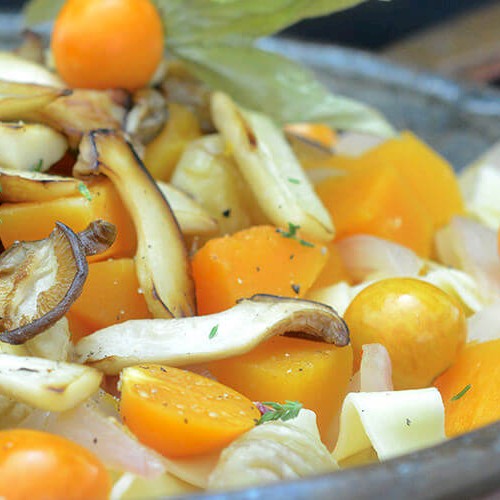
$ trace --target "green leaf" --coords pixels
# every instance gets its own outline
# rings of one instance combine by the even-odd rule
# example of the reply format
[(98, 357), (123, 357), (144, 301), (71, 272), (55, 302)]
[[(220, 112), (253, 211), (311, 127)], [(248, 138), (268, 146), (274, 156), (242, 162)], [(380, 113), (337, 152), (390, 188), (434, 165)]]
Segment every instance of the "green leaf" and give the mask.
[(372, 108), (347, 98), (332, 95), (325, 87), (316, 80), (311, 72), (296, 63), (276, 54), (263, 51), (253, 47), (214, 46), (210, 47), (190, 47), (177, 47), (175, 54), (183, 59), (192, 71), (196, 75), (214, 89), (225, 91), (243, 106), (268, 114), (281, 124), (306, 121), (326, 123), (334, 128), (344, 130), (353, 130), (383, 136), (394, 135), (394, 130), (380, 114)]
[(273, 409), (263, 414), (257, 424), (258, 425), (268, 422), (278, 420), (286, 421), (291, 419), (296, 418), (303, 406), (302, 403), (295, 401), (287, 401), (283, 404), (272, 402), (263, 402), (262, 404), (267, 407)]
[(24, 23), (25, 27), (31, 27), (46, 22), (52, 21), (56, 16), (65, 2), (65, 0), (31, 0), (26, 5), (23, 10)]
[(181, 0), (155, 0), (156, 4), (162, 13), (168, 35), (168, 46), (176, 47), (180, 45), (195, 44), (203, 45), (224, 42), (224, 44), (244, 44), (253, 39), (272, 34), (305, 18), (328, 14), (354, 6), (366, 0)]
[(211, 330), (209, 334), (209, 339), (212, 339), (217, 335), (218, 331), (218, 325), (215, 325)]
[(471, 384), (467, 384), (461, 391), (450, 399), (450, 401), (456, 401), (462, 398), (471, 388), (472, 387)]
[(92, 196), (87, 186), (82, 182), (81, 181), (78, 185), (78, 189), (81, 195), (87, 199), (88, 202), (92, 201)]

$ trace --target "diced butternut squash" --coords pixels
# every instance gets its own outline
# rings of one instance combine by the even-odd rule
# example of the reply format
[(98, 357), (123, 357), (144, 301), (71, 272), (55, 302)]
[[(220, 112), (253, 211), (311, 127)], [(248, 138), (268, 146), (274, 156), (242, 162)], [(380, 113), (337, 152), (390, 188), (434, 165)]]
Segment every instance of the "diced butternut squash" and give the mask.
[(390, 165), (394, 167), (404, 176), (415, 195), (430, 214), (434, 227), (438, 228), (448, 223), (453, 216), (463, 213), (464, 205), (458, 182), (452, 168), (448, 162), (411, 132), (404, 132), (399, 136), (387, 141), (363, 155), (363, 163), (373, 165), (376, 169), (383, 165)]
[(104, 253), (89, 258), (90, 262), (108, 259), (112, 257), (130, 257), (135, 254), (136, 238), (134, 226), (118, 194), (110, 181), (104, 180), (89, 184), (87, 197), (82, 194), (77, 196), (36, 203), (7, 203), (0, 206), (0, 237), (3, 244), (7, 249), (15, 240), (36, 240), (46, 238), (54, 228), (56, 222), (60, 221), (75, 231), (82, 231), (93, 221), (97, 219), (103, 219), (116, 225), (117, 229), (117, 238), (113, 245)]
[(468, 344), (458, 355), (453, 365), (435, 380), (435, 385), (441, 393), (445, 408), (445, 425), (447, 437), (452, 437), (469, 432), (483, 426), (500, 420), (500, 339), (478, 344)]
[(353, 354), (351, 346), (340, 347), (308, 340), (286, 337), (275, 337), (262, 344), (247, 354), (210, 363), (208, 368), (220, 382), (233, 388), (254, 401), (274, 401), (283, 403), (288, 400), (301, 402), (305, 408), (313, 410), (317, 413), (320, 430), (325, 433), (336, 413), (340, 410), (352, 372)]
[(133, 259), (127, 258), (93, 263), (89, 265), (89, 273), (82, 294), (73, 305), (68, 313), (68, 317), (73, 338), (76, 339), (100, 329), (132, 319), (151, 318), (143, 295), (140, 290)]
[(432, 248), (433, 224), (429, 214), (403, 176), (392, 165), (381, 165), (377, 168), (369, 167), (354, 171), (344, 176), (331, 177), (321, 182), (316, 186), (318, 194), (332, 216), (337, 232), (337, 239), (354, 234), (369, 234), (405, 245), (424, 257), (429, 257)]
[(341, 281), (350, 282), (352, 281), (335, 242), (331, 242), (327, 246), (329, 253), (328, 259), (323, 269), (314, 283), (312, 288), (316, 289), (336, 284)]
[(210, 240), (195, 256), (192, 263), (199, 313), (203, 315), (222, 311), (234, 306), (238, 299), (248, 297), (258, 293), (264, 293), (290, 297), (302, 297), (315, 281), (328, 259), (328, 251), (323, 245), (302, 241), (299, 237), (286, 237), (287, 232), (270, 226), (255, 226), (232, 235)]
[(149, 143), (146, 147), (144, 159), (144, 163), (154, 178), (163, 181), (169, 181), (175, 167), (188, 143), (193, 140), (201, 136), (201, 130), (197, 119), (193, 112), (186, 107), (172, 102), (169, 106), (169, 118), (159, 135)]

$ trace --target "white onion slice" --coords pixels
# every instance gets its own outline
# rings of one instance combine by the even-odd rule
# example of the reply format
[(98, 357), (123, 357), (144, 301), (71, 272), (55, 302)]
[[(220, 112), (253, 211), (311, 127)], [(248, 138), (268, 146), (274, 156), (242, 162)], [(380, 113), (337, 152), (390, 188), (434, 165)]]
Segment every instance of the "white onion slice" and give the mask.
[(436, 247), (439, 258), (443, 263), (463, 270), (469, 274), (478, 282), (480, 289), (485, 291), (491, 298), (500, 294), (500, 261), (497, 246), (497, 236), (496, 232), (480, 223), (466, 217), (454, 216), (449, 225), (439, 230), (436, 234)]
[(354, 280), (359, 281), (363, 281), (369, 279), (376, 279), (380, 277), (387, 277), (404, 276), (409, 277), (418, 275), (425, 262), (420, 258), (410, 249), (398, 244), (374, 236), (366, 235), (354, 235), (341, 240), (336, 244), (339, 251), (349, 273)]
[(362, 354), (360, 370), (360, 392), (380, 392), (393, 390), (392, 375), (392, 366), (388, 351), (382, 344), (367, 344), (362, 346)]
[(500, 338), (500, 300), (496, 300), (495, 302), (479, 311), (475, 314), (468, 318), (468, 331), (467, 342), (476, 342), (480, 343), (498, 339)]

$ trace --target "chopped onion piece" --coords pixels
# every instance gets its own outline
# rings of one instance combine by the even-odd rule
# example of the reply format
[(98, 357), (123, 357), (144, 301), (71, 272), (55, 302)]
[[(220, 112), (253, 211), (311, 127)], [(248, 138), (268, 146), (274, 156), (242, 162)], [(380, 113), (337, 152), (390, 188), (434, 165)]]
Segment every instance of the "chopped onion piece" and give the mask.
[(2, 51), (0, 54), (0, 73), (4, 80), (14, 83), (46, 85), (56, 87), (63, 87), (63, 83), (61, 79), (42, 65), (28, 60), (10, 52)]
[(343, 239), (338, 242), (337, 247), (349, 273), (354, 280), (361, 281), (383, 277), (390, 277), (403, 276), (408, 277), (417, 276), (424, 265), (424, 261), (411, 250), (401, 245), (371, 235), (355, 235)]
[(382, 344), (367, 344), (362, 346), (362, 354), (360, 370), (360, 392), (380, 392), (393, 390), (392, 375), (392, 366), (388, 351)]
[(500, 294), (500, 261), (498, 253), (496, 232), (480, 223), (466, 217), (454, 216), (449, 225), (436, 232), (436, 246), (439, 260), (445, 264), (461, 269), (472, 276), (478, 283), (480, 289), (484, 291), (485, 295), (491, 297)]
[[(109, 374), (116, 374), (126, 367), (145, 362), (162, 363), (172, 366), (183, 366), (230, 357), (247, 352), (263, 341), (274, 336), (293, 333), (312, 336), (340, 346), (346, 346), (349, 341), (347, 326), (333, 309), (325, 305), (309, 301), (261, 295), (257, 295), (249, 299), (242, 300), (234, 307), (221, 313), (198, 317), (166, 320), (132, 320), (100, 330), (82, 339), (76, 346), (77, 359), (81, 362), (90, 364)], [(215, 325), (219, 326), (214, 337), (210, 338), (209, 335)]]
[(386, 392), (354, 393), (349, 394), (344, 401), (341, 413), (340, 432), (333, 456), (339, 463), (349, 458), (373, 448), (377, 454), (380, 460), (385, 460), (440, 443), (445, 440), (444, 425), (444, 407), (439, 391), (435, 388)]
[(477, 312), (468, 318), (468, 331), (467, 342), (478, 342), (480, 343), (498, 339), (500, 338), (500, 300), (497, 299), (495, 302)]
[(77, 364), (61, 362), (32, 357), (25, 357), (6, 354), (0, 354), (0, 395), (8, 397), (15, 401), (48, 411), (63, 411), (75, 407), (87, 399), (98, 390), (103, 375), (95, 369)]

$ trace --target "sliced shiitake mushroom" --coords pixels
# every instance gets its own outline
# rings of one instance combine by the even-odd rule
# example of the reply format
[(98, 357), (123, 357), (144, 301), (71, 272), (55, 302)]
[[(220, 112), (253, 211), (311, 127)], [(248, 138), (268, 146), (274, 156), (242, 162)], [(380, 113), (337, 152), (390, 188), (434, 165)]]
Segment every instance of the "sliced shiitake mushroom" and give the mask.
[(13, 245), (0, 256), (0, 329), (0, 341), (12, 344), (22, 344), (50, 327), (64, 315), (81, 293), (88, 271), (86, 256), (102, 251), (112, 244), (116, 235), (116, 229), (112, 224), (102, 221), (95, 221), (82, 233), (77, 234), (59, 221), (48, 239), (31, 242), (18, 242)]
[(125, 123), (125, 131), (143, 144), (150, 142), (161, 130), (166, 122), (168, 117), (168, 113), (165, 99), (159, 91), (149, 88), (145, 88), (135, 92), (132, 97), (134, 105), (127, 115)]
[(67, 97), (54, 101), (49, 105), (23, 118), (33, 122), (43, 123), (64, 134), (68, 139), (71, 147), (76, 148), (85, 133), (95, 129), (121, 129), (125, 116), (126, 111), (124, 105), (125, 96), (119, 92), (76, 89)]
[[(47, 86), (24, 83), (15, 83), (3, 80), (0, 80), (0, 120), (6, 121), (11, 120), (20, 120), (55, 101), (60, 97), (71, 95), (71, 90)], [(0, 58), (0, 67), (1, 65), (1, 56)]]
[(13, 202), (17, 203), (26, 202), (41, 202), (70, 196), (78, 194), (78, 187), (80, 183), (77, 179), (70, 177), (65, 177), (43, 173), (36, 172), (16, 171), (0, 167), (0, 187), (1, 185), (0, 198), (0, 202)]
[(118, 131), (96, 130), (85, 136), (80, 147), (80, 157), (73, 170), (75, 177), (104, 174), (113, 182), (134, 222), (138, 241), (136, 259), (137, 276), (148, 307), (154, 318), (166, 318), (192, 316), (196, 311), (194, 288), (187, 251), (177, 222), (166, 199), (138, 157), (133, 148)]
[(68, 147), (67, 141), (65, 137), (48, 126), (40, 124), (26, 124), (21, 122), (11, 123), (0, 123), (0, 166), (14, 170), (44, 172), (63, 157)]
[(249, 299), (242, 300), (234, 307), (220, 313), (200, 317), (163, 320), (131, 320), (96, 332), (80, 341), (76, 347), (76, 355), (80, 362), (90, 364), (109, 374), (117, 374), (125, 367), (147, 362), (167, 364), (171, 366), (183, 366), (226, 358), (248, 352), (266, 339), (283, 334), (299, 336), (305, 336), (340, 346), (349, 344), (349, 332), (345, 323), (333, 309), (326, 305), (310, 301), (265, 295), (257, 295)]

